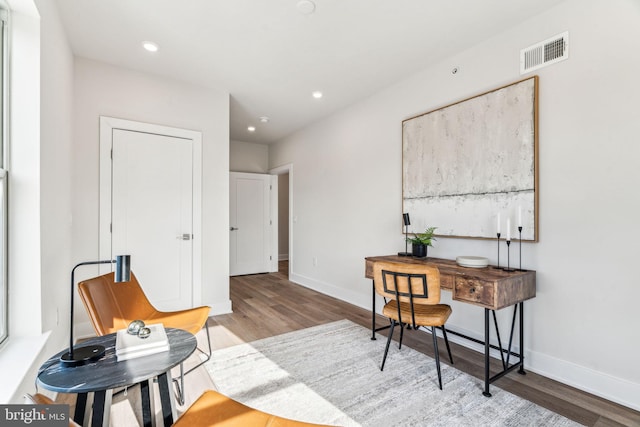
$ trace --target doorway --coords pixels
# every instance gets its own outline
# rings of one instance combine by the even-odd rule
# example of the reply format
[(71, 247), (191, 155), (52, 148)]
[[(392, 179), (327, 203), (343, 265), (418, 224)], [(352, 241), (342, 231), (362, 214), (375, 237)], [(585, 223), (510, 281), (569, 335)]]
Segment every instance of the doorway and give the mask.
[[(200, 305), (200, 238), (201, 134), (197, 132), (105, 117), (101, 117), (100, 126), (100, 259), (112, 259), (119, 254), (126, 253), (132, 255), (132, 268), (150, 300), (159, 310), (170, 311)], [(108, 265), (101, 273), (111, 271)]]
[(278, 256), (279, 264), (287, 271), (283, 272), (279, 269), (280, 272), (285, 274), (289, 277), (293, 267), (293, 225), (295, 221), (293, 214), (293, 164), (288, 164), (269, 170), (270, 174), (277, 175), (278, 179), (278, 210), (279, 232), (278, 236), (279, 248), (279, 252)]
[(277, 202), (278, 184), (277, 177), (269, 174), (230, 172), (229, 187), (230, 201), (229, 208), (230, 276), (263, 273), (277, 271), (277, 232), (278, 228), (277, 213)]

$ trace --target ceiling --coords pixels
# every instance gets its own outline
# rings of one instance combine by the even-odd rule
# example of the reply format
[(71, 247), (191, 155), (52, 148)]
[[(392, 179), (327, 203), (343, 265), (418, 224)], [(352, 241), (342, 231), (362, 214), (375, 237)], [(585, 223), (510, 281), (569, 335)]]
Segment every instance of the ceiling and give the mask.
[[(468, 48), (557, 4), (562, 0), (316, 0), (314, 13), (303, 13), (299, 0), (55, 0), (72, 49), (75, 55), (224, 91), (230, 94), (230, 136), (232, 140), (260, 143), (272, 143), (314, 122), (354, 103), (449, 56)], [(159, 52), (149, 53), (140, 44), (147, 39), (159, 45)], [(322, 99), (312, 98), (312, 91), (323, 91)], [(262, 115), (270, 118), (266, 124), (259, 121)], [(256, 126), (255, 132), (247, 132), (248, 125)]]

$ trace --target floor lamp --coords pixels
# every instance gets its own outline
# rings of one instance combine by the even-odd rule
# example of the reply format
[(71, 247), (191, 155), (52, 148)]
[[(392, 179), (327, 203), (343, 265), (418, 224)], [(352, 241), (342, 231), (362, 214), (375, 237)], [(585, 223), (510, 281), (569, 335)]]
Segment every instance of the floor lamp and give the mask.
[(70, 320), (70, 332), (69, 351), (60, 356), (60, 361), (62, 365), (70, 367), (82, 365), (99, 359), (105, 354), (105, 346), (95, 345), (74, 348), (73, 332), (74, 304), (74, 295), (75, 281), (74, 277), (75, 271), (78, 267), (87, 265), (108, 264), (116, 264), (115, 278), (114, 282), (121, 283), (130, 281), (130, 255), (118, 255), (115, 260), (90, 261), (77, 264), (72, 270), (71, 275), (71, 297)]
[(401, 256), (411, 256), (412, 254), (408, 252), (408, 227), (410, 224), (410, 220), (409, 213), (403, 213), (403, 221), (405, 228), (405, 252), (399, 252), (398, 255)]

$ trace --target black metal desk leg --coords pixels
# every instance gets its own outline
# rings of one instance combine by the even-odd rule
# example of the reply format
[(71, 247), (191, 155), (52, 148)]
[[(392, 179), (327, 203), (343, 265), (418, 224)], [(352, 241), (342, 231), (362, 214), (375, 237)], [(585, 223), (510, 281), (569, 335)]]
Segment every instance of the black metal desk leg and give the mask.
[(523, 325), (524, 319), (523, 312), (524, 302), (519, 302), (520, 308), (519, 321), (520, 335), (519, 339), (520, 343), (520, 365), (518, 373), (522, 375), (526, 375), (524, 368), (524, 329)]
[(375, 296), (375, 285), (373, 279), (372, 282), (372, 326), (371, 331), (372, 329), (372, 335), (371, 340), (376, 340), (375, 333), (376, 326), (375, 325), (375, 317), (376, 313), (375, 304), (376, 297)]
[(490, 328), (490, 320), (489, 309), (485, 308), (485, 345), (485, 389), (483, 395), (487, 397), (491, 397), (492, 396), (489, 389), (490, 385)]

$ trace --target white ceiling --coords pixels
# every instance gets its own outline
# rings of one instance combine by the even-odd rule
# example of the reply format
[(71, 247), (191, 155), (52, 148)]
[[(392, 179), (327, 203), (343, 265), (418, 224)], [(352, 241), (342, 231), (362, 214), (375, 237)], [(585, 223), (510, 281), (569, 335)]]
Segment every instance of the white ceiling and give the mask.
[[(297, 0), (56, 0), (74, 55), (101, 61), (131, 69), (152, 73), (228, 92), (231, 97), (230, 135), (233, 140), (263, 143), (274, 142), (301, 128), (454, 54), (474, 45), (564, 0), (315, 0), (315, 13), (303, 14), (297, 8)], [(160, 45), (160, 50), (152, 55), (141, 48), (142, 40), (150, 40)], [(324, 97), (318, 101), (310, 95), (315, 90), (323, 91)], [(259, 121), (259, 116), (268, 116), (271, 120), (265, 124)], [(257, 128), (253, 134), (246, 131), (249, 124)]]

